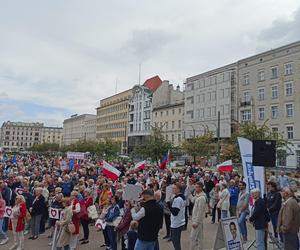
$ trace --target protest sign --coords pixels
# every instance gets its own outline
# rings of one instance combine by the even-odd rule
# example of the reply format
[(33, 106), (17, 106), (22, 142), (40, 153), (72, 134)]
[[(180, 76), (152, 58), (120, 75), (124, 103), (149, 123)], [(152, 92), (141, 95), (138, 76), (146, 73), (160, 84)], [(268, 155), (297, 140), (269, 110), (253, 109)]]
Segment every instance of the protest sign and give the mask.
[(59, 219), (60, 218), (59, 215), (59, 209), (53, 208), (50, 207), (49, 210), (49, 218), (55, 219)]
[(24, 189), (22, 188), (16, 188), (15, 192), (17, 193), (15, 194), (22, 195), (24, 191)]
[(173, 193), (172, 186), (173, 185), (170, 185), (166, 187), (166, 202), (167, 202), (171, 201)]
[(97, 219), (96, 224), (95, 222), (95, 227), (99, 230), (104, 230), (106, 227), (106, 222), (105, 222), (101, 219)]
[(5, 208), (4, 217), (11, 218), (12, 218), (12, 208), (10, 206), (6, 206)]
[(85, 159), (85, 153), (79, 152), (67, 152), (67, 158), (70, 159), (78, 159), (82, 160), (80, 159)]
[(124, 200), (129, 200), (138, 201), (140, 200), (140, 196), (143, 190), (141, 186), (137, 185), (127, 184), (124, 190), (123, 199)]

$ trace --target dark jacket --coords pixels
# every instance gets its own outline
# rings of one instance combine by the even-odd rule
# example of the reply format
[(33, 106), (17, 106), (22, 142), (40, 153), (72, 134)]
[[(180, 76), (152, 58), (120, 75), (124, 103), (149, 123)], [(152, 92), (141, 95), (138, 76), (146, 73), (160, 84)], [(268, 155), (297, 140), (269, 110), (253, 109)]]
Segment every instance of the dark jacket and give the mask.
[(144, 207), (145, 211), (145, 215), (141, 220), (140, 218), (138, 229), (138, 239), (144, 241), (156, 241), (157, 239), (160, 228), (163, 218), (163, 211), (158, 203), (154, 200), (150, 200), (146, 202), (145, 201)]
[(281, 208), (282, 198), (280, 193), (278, 192), (269, 192), (267, 195), (267, 207), (269, 211), (270, 214), (278, 214)]
[(249, 218), (250, 222), (252, 222), (256, 230), (261, 230), (266, 228), (267, 224), (270, 220), (269, 213), (268, 213), (265, 201), (261, 198), (260, 198), (256, 200), (254, 204), (254, 208), (251, 217)]
[(31, 215), (39, 215), (43, 214), (46, 208), (46, 206), (45, 199), (43, 195), (40, 195), (38, 199), (33, 198), (35, 199), (34, 200), (32, 204), (32, 208)]
[(135, 245), (137, 238), (138, 235), (136, 231), (130, 231), (132, 230), (128, 231), (127, 235), (128, 239), (128, 248), (126, 249), (130, 250), (134, 250)]

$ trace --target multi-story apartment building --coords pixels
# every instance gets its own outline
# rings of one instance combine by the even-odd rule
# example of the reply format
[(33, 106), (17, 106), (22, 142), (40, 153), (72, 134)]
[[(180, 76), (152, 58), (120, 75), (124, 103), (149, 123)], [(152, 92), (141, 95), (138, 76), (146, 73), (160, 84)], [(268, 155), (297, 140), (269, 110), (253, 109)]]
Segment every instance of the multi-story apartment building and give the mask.
[(132, 95), (132, 89), (130, 89), (104, 99), (100, 100), (100, 105), (97, 109), (97, 121), (96, 136), (98, 140), (109, 138), (120, 142), (122, 146), (121, 149), (123, 154), (127, 154), (127, 146), (128, 126), (127, 128), (128, 120), (128, 106), (129, 100)]
[(214, 136), (217, 136), (218, 116), (218, 112), (220, 112), (220, 138), (229, 138), (231, 135), (232, 123), (237, 120), (237, 97), (236, 99), (237, 91), (237, 65), (236, 63), (219, 68), (191, 77), (187, 78), (185, 85), (185, 102), (184, 125), (184, 137), (188, 139), (204, 133), (208, 130), (214, 132)]
[(60, 144), (61, 140), (62, 132), (62, 128), (52, 127), (44, 127), (44, 124), (39, 122), (35, 123), (19, 122), (14, 122), (8, 121), (4, 122), (1, 128), (1, 144), (3, 148), (10, 151), (19, 150), (25, 150), (31, 147), (36, 144), (49, 143), (55, 143)]
[(259, 125), (266, 123), (274, 132), (282, 134), (284, 138), (289, 140), (292, 144), (287, 153), (290, 155), (285, 159), (281, 160), (277, 165), (284, 165), (294, 167), (300, 167), (300, 42), (297, 42), (275, 49), (247, 58), (243, 59), (238, 62), (239, 88), (238, 87), (239, 105), (239, 122), (254, 122)]
[(59, 127), (43, 127), (41, 130), (41, 143), (52, 143), (61, 145), (62, 141), (62, 138), (63, 128)]
[(65, 120), (64, 119), (63, 126), (63, 145), (69, 145), (74, 143), (80, 140), (96, 140), (96, 115), (90, 114), (86, 114), (78, 115), (76, 114)]
[(169, 81), (163, 81), (162, 83), (153, 94), (152, 103), (152, 126), (160, 128), (162, 133), (166, 140), (169, 140), (174, 146), (178, 146), (181, 144), (183, 137), (182, 133), (183, 129), (184, 109), (184, 96), (178, 85), (175, 90), (172, 84), (169, 84)]
[(129, 153), (133, 151), (134, 147), (143, 143), (146, 137), (150, 135), (151, 131), (152, 107), (152, 96), (153, 94), (161, 84), (162, 82), (158, 75), (154, 77), (149, 79), (145, 81), (144, 85), (135, 85), (132, 90), (132, 96), (129, 100), (129, 110), (128, 133), (128, 151)]

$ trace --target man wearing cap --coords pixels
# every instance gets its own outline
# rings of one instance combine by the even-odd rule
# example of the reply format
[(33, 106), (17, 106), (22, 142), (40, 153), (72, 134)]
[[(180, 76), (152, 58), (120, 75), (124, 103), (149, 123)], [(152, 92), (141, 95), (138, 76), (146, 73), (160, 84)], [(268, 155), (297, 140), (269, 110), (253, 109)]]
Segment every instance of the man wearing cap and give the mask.
[(139, 221), (138, 232), (138, 238), (135, 246), (135, 250), (145, 249), (150, 250), (154, 250), (156, 245), (158, 241), (158, 234), (163, 218), (163, 211), (159, 205), (154, 198), (154, 194), (153, 190), (147, 189), (142, 192), (142, 198), (143, 202), (141, 203), (141, 207), (138, 212), (134, 207), (131, 211), (133, 220)]

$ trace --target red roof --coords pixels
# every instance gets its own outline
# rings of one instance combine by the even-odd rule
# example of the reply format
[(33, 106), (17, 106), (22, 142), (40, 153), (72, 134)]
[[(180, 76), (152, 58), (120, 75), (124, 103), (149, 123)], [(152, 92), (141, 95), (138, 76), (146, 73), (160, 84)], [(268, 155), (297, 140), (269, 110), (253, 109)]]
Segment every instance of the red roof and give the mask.
[(161, 85), (162, 81), (158, 75), (156, 76), (155, 76), (146, 80), (144, 84), (144, 86), (148, 88), (153, 92), (155, 92), (160, 85)]

